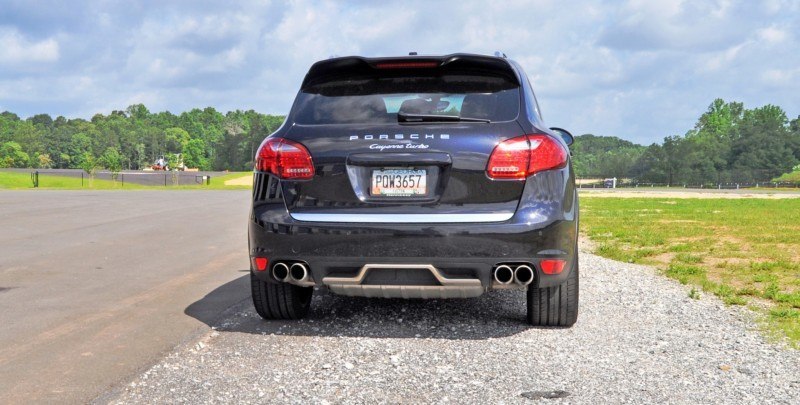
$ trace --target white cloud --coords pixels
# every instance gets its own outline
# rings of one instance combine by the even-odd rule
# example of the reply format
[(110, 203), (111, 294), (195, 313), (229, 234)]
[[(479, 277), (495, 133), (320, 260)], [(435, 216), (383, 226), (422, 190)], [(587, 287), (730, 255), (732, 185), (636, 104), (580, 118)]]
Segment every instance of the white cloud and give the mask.
[(796, 68), (794, 69), (768, 69), (763, 72), (760, 77), (765, 84), (776, 87), (783, 87), (790, 83), (795, 82), (800, 78), (800, 68)]
[(764, 28), (758, 31), (759, 38), (768, 43), (778, 43), (782, 42), (786, 40), (789, 34), (784, 30), (771, 26), (770, 27)]
[(709, 71), (717, 71), (725, 68), (735, 61), (740, 55), (745, 47), (753, 44), (752, 40), (751, 42), (746, 42), (732, 46), (722, 51), (710, 53), (708, 58), (704, 65), (705, 69)]
[(39, 41), (32, 41), (25, 38), (15, 29), (0, 29), (0, 64), (15, 65), (32, 62), (45, 63), (57, 61), (59, 57), (59, 43), (53, 38), (49, 38)]

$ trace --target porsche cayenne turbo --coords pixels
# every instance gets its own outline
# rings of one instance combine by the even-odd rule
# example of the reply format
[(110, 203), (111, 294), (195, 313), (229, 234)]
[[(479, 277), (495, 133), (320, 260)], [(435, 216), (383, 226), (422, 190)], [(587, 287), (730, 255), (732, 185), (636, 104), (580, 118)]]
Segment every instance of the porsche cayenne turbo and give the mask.
[(309, 70), (282, 127), (262, 141), (256, 156), (249, 233), (252, 297), (255, 308), (264, 319), (298, 319), (307, 315), (315, 289), (327, 288), (332, 293), (350, 296), (419, 299), (471, 298), (491, 290), (515, 289), (527, 292), (527, 322), (540, 326), (570, 326), (576, 322), (578, 306), (578, 201), (568, 147), (573, 137), (565, 130), (545, 126), (531, 84), (519, 64), (502, 56), (455, 54), (440, 56), (415, 56), (379, 58), (343, 57), (316, 62)]

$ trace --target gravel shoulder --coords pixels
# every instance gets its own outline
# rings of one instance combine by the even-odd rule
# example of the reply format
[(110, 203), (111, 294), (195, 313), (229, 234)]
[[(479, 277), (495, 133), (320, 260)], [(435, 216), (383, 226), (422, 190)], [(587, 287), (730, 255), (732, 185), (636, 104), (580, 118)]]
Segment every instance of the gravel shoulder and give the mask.
[(584, 252), (581, 257), (581, 307), (577, 325), (570, 329), (529, 328), (524, 322), (524, 294), (520, 292), (494, 292), (475, 299), (423, 301), (354, 299), (332, 295), (315, 296), (309, 319), (297, 322), (266, 322), (259, 319), (249, 302), (230, 309), (203, 338), (180, 348), (120, 390), (100, 400), (116, 403), (213, 402), (263, 403), (359, 403), (392, 402), (523, 403), (537, 400), (551, 403), (644, 402), (697, 403), (800, 403), (800, 352), (764, 339), (751, 312), (738, 307), (728, 307), (712, 296), (690, 299), (684, 286), (660, 276), (650, 267), (615, 262)]

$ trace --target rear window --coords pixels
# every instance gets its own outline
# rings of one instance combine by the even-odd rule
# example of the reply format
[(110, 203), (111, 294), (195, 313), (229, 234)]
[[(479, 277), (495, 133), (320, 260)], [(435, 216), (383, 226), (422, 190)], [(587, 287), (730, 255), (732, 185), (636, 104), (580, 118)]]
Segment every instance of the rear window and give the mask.
[(492, 121), (508, 121), (516, 118), (519, 111), (519, 90), (518, 85), (500, 77), (465, 75), (443, 75), (434, 77), (386, 77), (330, 81), (307, 88), (300, 92), (294, 107), (295, 122), (306, 125), (396, 123), (398, 111), (405, 114), (446, 115), (484, 119)]

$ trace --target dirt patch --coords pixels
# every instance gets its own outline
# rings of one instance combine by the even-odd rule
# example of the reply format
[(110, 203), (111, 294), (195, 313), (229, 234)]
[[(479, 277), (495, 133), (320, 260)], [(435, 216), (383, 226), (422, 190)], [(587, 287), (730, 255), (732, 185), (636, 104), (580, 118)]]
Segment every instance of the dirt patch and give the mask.
[(689, 220), (671, 219), (664, 219), (657, 221), (660, 223), (668, 224), (675, 223), (697, 223), (701, 221), (693, 220)]
[(670, 264), (676, 255), (676, 253), (670, 252), (666, 252), (660, 254), (648, 257), (648, 261), (652, 261), (653, 264), (666, 266)]
[(755, 283), (751, 280), (743, 279), (732, 275), (730, 270), (716, 267), (706, 267), (706, 276), (710, 281), (726, 285), (738, 290), (750, 287), (754, 287)]
[(595, 252), (597, 247), (597, 243), (591, 239), (588, 235), (581, 233), (578, 238), (579, 246), (579, 250), (582, 252), (586, 252), (591, 253)]
[(227, 180), (223, 183), (227, 186), (249, 186), (252, 184), (253, 180), (253, 176), (252, 174), (248, 174), (241, 177), (228, 180)]
[(709, 237), (703, 236), (685, 236), (681, 237), (677, 237), (673, 239), (677, 242), (674, 244), (687, 243), (703, 241)]
[(734, 250), (742, 252), (750, 252), (754, 249), (751, 244), (739, 238), (725, 235), (725, 233), (729, 233), (733, 231), (725, 229), (725, 227), (721, 227), (717, 233), (714, 237), (716, 242), (715, 247), (722, 249), (727, 249)]
[[(800, 262), (800, 244), (776, 243), (774, 245), (774, 249), (784, 252), (789, 260), (793, 262)], [(800, 274), (797, 276), (800, 277)]]
[(731, 266), (748, 266), (750, 263), (757, 262), (759, 260), (730, 257), (723, 258), (713, 257), (704, 257), (703, 262), (709, 266), (709, 268), (722, 269)]

